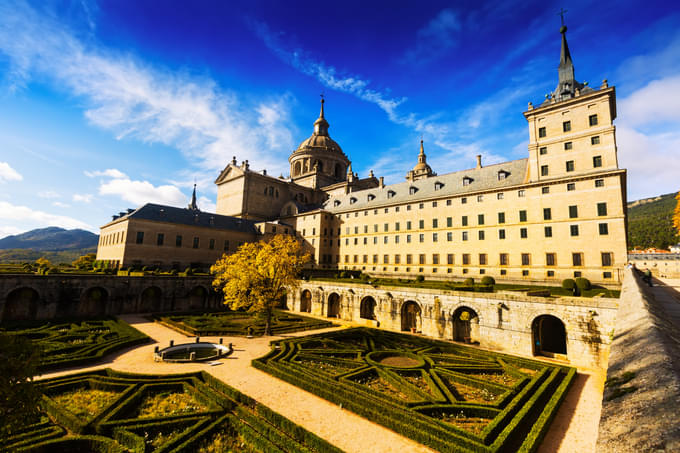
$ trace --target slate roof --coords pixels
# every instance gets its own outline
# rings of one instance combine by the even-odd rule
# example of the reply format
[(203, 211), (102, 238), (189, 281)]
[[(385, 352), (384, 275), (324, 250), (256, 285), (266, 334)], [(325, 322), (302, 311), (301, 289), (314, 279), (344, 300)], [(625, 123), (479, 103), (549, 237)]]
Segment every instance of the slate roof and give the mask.
[(221, 215), (205, 212), (156, 204), (148, 203), (141, 207), (111, 221), (109, 224), (115, 223), (128, 218), (178, 224), (201, 227), (244, 232), (249, 233), (257, 233), (256, 222), (235, 217)]
[[(422, 179), (412, 182), (408, 181), (376, 188), (363, 190), (329, 198), (324, 204), (324, 209), (333, 212), (361, 209), (370, 209), (384, 205), (401, 204), (434, 198), (460, 195), (479, 191), (499, 189), (516, 186), (524, 183), (527, 169), (528, 159), (524, 158), (518, 160), (440, 175)], [(499, 172), (505, 172), (507, 176), (503, 179), (498, 179)], [(464, 178), (472, 178), (467, 186), (463, 182)]]

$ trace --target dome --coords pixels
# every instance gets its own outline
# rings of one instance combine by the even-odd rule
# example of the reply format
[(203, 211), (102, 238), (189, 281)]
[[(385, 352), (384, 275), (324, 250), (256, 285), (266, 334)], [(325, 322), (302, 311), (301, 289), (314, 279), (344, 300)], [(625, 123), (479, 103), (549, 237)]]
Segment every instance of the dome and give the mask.
[(337, 153), (343, 153), (341, 147), (332, 139), (327, 135), (317, 135), (315, 132), (314, 134), (302, 142), (300, 144), (297, 148), (296, 152), (304, 151), (312, 149), (321, 151)]

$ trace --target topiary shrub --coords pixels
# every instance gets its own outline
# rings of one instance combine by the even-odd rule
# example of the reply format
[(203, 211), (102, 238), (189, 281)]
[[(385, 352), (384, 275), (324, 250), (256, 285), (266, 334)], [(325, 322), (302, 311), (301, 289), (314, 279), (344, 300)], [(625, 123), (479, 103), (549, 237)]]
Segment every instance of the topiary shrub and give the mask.
[(574, 279), (569, 278), (562, 280), (562, 288), (568, 290), (572, 290), (576, 287), (576, 283), (574, 280)]
[[(339, 276), (344, 279), (349, 278), (349, 275), (347, 271), (342, 271)], [(362, 276), (363, 278), (363, 275)]]
[(418, 283), (424, 282), (424, 276), (420, 275), (419, 274), (416, 278), (416, 282), (420, 282)]
[(493, 285), (495, 284), (495, 280), (493, 277), (489, 276), (484, 276), (481, 280), (481, 284), (484, 285)]
[(170, 270), (170, 275), (176, 276), (178, 273), (177, 269), (174, 269), (174, 268)]
[(470, 277), (469, 277), (465, 279), (463, 283), (466, 286), (473, 286), (474, 284), (474, 279)]
[(151, 267), (149, 266), (143, 266), (142, 269), (143, 272), (147, 272), (151, 270)]
[(189, 267), (187, 267), (184, 272), (184, 273), (186, 276), (190, 276), (193, 275), (193, 270)]
[(590, 281), (587, 278), (579, 277), (575, 279), (576, 288), (577, 287), (581, 290), (587, 290), (591, 289), (592, 286)]

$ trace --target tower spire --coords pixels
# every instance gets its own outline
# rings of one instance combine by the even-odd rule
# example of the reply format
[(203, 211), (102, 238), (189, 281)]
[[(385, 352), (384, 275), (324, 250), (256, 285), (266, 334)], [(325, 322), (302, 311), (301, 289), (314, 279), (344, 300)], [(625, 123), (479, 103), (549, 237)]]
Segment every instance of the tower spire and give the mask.
[(559, 30), (561, 34), (561, 43), (560, 60), (558, 68), (558, 85), (554, 93), (554, 97), (559, 101), (569, 99), (576, 95), (576, 89), (581, 87), (579, 83), (575, 80), (574, 66), (570, 53), (566, 37), (567, 27), (564, 23), (564, 14), (566, 10), (562, 9), (559, 14), (561, 17), (562, 25)]
[(324, 116), (324, 105), (325, 101), (323, 93), (321, 96), (321, 105), (319, 118), (315, 121), (314, 126), (314, 135), (328, 136), (328, 129), (329, 125)]
[(197, 205), (196, 192), (196, 184), (194, 183), (193, 191), (192, 195), (191, 204), (187, 207), (191, 210), (197, 211), (199, 210)]
[(418, 157), (418, 162), (421, 163), (426, 163), (426, 156), (424, 152), (424, 146), (423, 141), (421, 138), (420, 145), (420, 151)]

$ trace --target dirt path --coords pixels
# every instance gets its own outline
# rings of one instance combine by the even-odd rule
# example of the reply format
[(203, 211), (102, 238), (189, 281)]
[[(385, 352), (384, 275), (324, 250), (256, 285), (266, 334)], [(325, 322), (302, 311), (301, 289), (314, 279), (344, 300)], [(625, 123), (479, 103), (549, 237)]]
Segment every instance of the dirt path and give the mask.
[[(123, 351), (96, 366), (69, 369), (43, 375), (40, 379), (69, 374), (75, 372), (109, 367), (119, 371), (139, 373), (183, 373), (204, 370), (347, 452), (432, 452), (432, 450), (307, 392), (251, 367), (251, 360), (265, 355), (270, 349), (269, 344), (272, 339), (309, 335), (310, 331), (264, 338), (222, 337), (225, 343), (234, 343), (234, 354), (222, 360), (223, 365), (158, 363), (153, 361), (153, 350), (156, 345), (166, 347), (171, 339), (178, 343), (195, 341), (193, 337), (188, 337), (158, 324), (151, 322), (139, 315), (125, 315), (120, 317), (152, 338), (156, 342)], [(560, 409), (538, 453), (551, 453), (592, 452), (595, 448), (604, 380), (604, 371), (580, 370), (576, 380)], [(220, 337), (202, 337), (206, 341), (218, 342)], [(332, 328), (314, 331), (318, 333), (338, 329)], [(358, 324), (338, 322), (346, 327)]]

